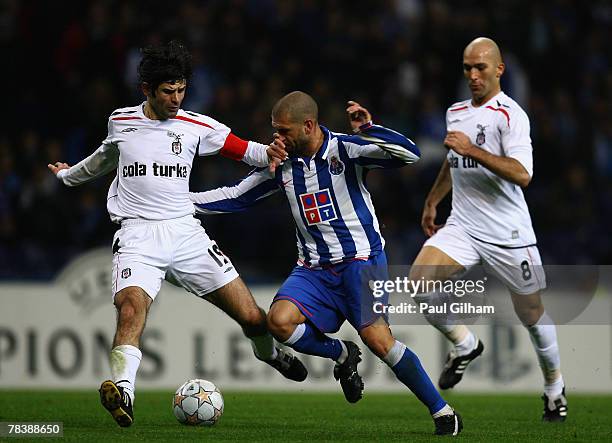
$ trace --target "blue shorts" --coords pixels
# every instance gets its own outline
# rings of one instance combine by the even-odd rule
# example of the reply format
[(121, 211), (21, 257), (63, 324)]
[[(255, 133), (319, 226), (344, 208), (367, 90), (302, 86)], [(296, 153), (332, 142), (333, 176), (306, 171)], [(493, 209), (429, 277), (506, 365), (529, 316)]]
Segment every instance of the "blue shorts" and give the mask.
[(357, 260), (341, 263), (323, 268), (308, 268), (301, 266), (296, 266), (278, 291), (272, 303), (281, 300), (287, 300), (293, 303), (307, 319), (313, 323), (321, 332), (336, 332), (346, 319), (358, 331), (371, 324), (381, 317), (386, 320), (386, 315), (374, 313), (373, 308), (373, 302), (379, 302), (386, 305), (388, 301), (388, 294), (375, 298), (370, 287), (370, 280), (388, 280), (388, 270), (385, 252), (365, 260)]

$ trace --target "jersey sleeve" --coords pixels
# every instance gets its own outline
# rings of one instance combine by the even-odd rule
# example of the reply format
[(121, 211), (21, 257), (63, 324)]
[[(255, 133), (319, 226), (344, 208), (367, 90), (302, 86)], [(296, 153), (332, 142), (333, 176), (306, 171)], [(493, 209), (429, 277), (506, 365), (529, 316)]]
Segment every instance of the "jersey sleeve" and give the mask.
[(238, 161), (243, 161), (252, 166), (261, 167), (269, 165), (269, 159), (267, 153), (267, 146), (256, 142), (244, 140), (232, 133), (229, 127), (212, 119), (208, 118), (205, 125), (206, 129), (198, 147), (198, 154), (203, 156), (219, 154), (225, 157)]
[(223, 124), (212, 119), (208, 118), (205, 122), (201, 123), (203, 127), (201, 137), (200, 144), (198, 148), (198, 154), (202, 156), (214, 155), (220, 153), (224, 146), (228, 137), (231, 133), (230, 128)]
[(70, 168), (59, 171), (57, 177), (62, 180), (65, 185), (72, 186), (76, 186), (89, 181), (106, 174), (117, 168), (119, 156), (119, 150), (114, 139), (114, 128), (111, 120), (109, 120), (108, 127), (108, 134), (106, 138), (98, 148), (89, 156)]
[(194, 204), (196, 212), (204, 214), (213, 214), (239, 212), (247, 209), (251, 206), (276, 192), (280, 189), (274, 176), (269, 172), (268, 168), (256, 168), (244, 178), (232, 186), (222, 187), (208, 191), (195, 193), (190, 193), (190, 199)]
[(530, 135), (530, 124), (528, 116), (524, 111), (513, 113), (509, 119), (502, 119), (501, 136), (503, 150), (506, 156), (515, 159), (521, 163), (531, 178), (533, 175), (533, 162), (532, 145)]
[(367, 168), (396, 168), (418, 161), (420, 157), (420, 151), (413, 141), (398, 132), (382, 126), (371, 124), (361, 128), (360, 133), (356, 135), (347, 135), (341, 137), (350, 158), (354, 158), (356, 163)]

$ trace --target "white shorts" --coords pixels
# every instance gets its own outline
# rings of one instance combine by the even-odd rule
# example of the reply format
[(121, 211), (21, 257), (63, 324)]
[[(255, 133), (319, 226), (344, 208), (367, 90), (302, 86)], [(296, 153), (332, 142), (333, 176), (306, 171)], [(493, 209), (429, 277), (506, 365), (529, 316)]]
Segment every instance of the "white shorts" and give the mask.
[(113, 296), (125, 287), (134, 286), (141, 288), (154, 300), (164, 279), (200, 297), (205, 295), (223, 286), (237, 278), (238, 274), (230, 260), (221, 251), (214, 241), (209, 238), (199, 220), (190, 215), (176, 219), (160, 221), (138, 220), (123, 220), (121, 227), (115, 234), (113, 240), (113, 255), (112, 290)]
[(512, 248), (495, 245), (477, 240), (467, 234), (465, 230), (456, 224), (447, 224), (425, 242), (424, 246), (432, 246), (442, 251), (468, 270), (473, 266), (482, 264), (487, 272), (494, 275), (512, 292), (526, 295), (535, 293), (546, 288), (546, 279), (538, 249), (536, 245), (517, 248)]

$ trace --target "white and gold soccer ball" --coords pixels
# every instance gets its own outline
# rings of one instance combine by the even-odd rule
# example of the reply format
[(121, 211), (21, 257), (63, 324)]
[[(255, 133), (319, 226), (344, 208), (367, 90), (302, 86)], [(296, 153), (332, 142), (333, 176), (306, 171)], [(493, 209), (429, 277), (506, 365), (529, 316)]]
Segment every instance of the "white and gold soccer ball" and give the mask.
[(188, 425), (211, 426), (215, 424), (220, 418), (223, 412), (224, 406), (224, 401), (221, 393), (214, 383), (206, 380), (198, 379), (194, 379), (186, 382), (177, 389), (173, 401), (173, 412), (175, 416), (180, 423)]

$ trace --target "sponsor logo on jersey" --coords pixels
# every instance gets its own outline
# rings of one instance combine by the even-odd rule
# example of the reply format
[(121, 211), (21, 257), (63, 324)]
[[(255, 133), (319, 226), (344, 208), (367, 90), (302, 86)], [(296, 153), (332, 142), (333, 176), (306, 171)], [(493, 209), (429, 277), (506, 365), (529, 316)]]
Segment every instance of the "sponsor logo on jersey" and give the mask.
[(324, 189), (319, 191), (310, 193), (304, 193), (299, 196), (299, 200), (301, 204), (303, 213), (309, 226), (331, 221), (337, 219), (337, 217), (331, 197), (329, 189)]
[(129, 268), (125, 268), (121, 271), (121, 275), (123, 279), (127, 279), (128, 278), (131, 276), (131, 269)]
[(344, 171), (344, 163), (335, 156), (332, 156), (329, 160), (329, 172), (333, 175), (337, 175), (335, 176), (342, 174)]
[(130, 127), (126, 128), (119, 132), (123, 133), (127, 133), (137, 131), (138, 129), (133, 127)]
[(474, 168), (478, 168), (479, 166), (478, 162), (472, 158), (464, 157), (451, 156), (448, 160), (450, 168), (457, 168), (461, 167), (467, 169)]
[(478, 131), (479, 131), (476, 137), (476, 142), (479, 146), (483, 145), (486, 141), (485, 135), (484, 131), (487, 126), (487, 125), (482, 126), (484, 125), (477, 124)]
[[(177, 163), (176, 165), (167, 165), (154, 162), (152, 165), (153, 176), (167, 177), (172, 178), (174, 177), (188, 179), (188, 166)], [(136, 162), (132, 164), (123, 166), (122, 175), (124, 177), (139, 177), (148, 175), (149, 169), (146, 164)]]

